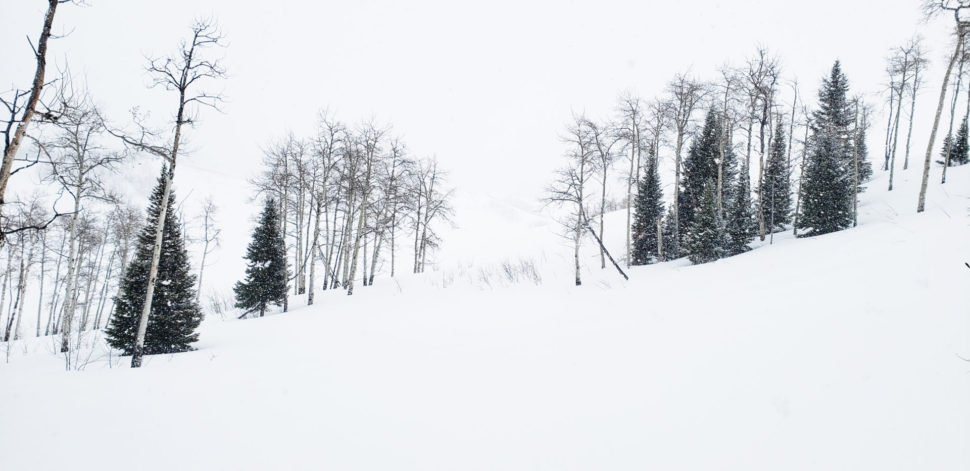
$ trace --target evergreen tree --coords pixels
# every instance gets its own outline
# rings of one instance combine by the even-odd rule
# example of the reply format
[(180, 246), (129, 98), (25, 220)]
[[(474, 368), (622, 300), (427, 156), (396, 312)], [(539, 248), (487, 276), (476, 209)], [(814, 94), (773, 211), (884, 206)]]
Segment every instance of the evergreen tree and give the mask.
[(953, 165), (952, 162), (953, 152), (952, 154), (953, 146), (952, 147), (953, 140), (952, 135), (948, 135), (943, 138), (940, 154), (940, 160), (936, 161), (940, 165), (945, 165), (946, 163), (948, 153), (950, 154), (951, 162), (951, 166)]
[(872, 162), (868, 159), (867, 132), (868, 126), (860, 126), (856, 134), (859, 164), (859, 188), (858, 190), (861, 194), (866, 188), (862, 185), (869, 181), (872, 177), (873, 172), (872, 167)]
[(236, 283), (234, 290), (236, 298), (236, 307), (243, 309), (248, 313), (258, 312), (261, 318), (270, 304), (282, 305), (287, 295), (287, 284), (288, 274), (285, 247), (280, 230), (280, 220), (275, 199), (268, 198), (258, 224), (254, 232), (245, 257), (248, 261), (245, 280)]
[(819, 94), (819, 110), (814, 113), (808, 160), (805, 164), (800, 198), (801, 202), (797, 229), (808, 229), (804, 236), (817, 235), (840, 230), (849, 227), (852, 222), (852, 210), (854, 194), (853, 177), (855, 160), (853, 134), (850, 129), (852, 113), (846, 98), (848, 91), (848, 82), (841, 70), (840, 63), (836, 61), (829, 78), (825, 79)]
[[(198, 335), (195, 331), (202, 320), (201, 310), (196, 301), (195, 290), (196, 277), (192, 273), (182, 235), (181, 225), (173, 210), (168, 210), (164, 218), (163, 235), (156, 282), (145, 339), (144, 354), (176, 353), (191, 350), (191, 344), (198, 340)], [(133, 353), (139, 320), (145, 300), (155, 236), (155, 229), (164, 190), (164, 167), (163, 173), (151, 195), (147, 221), (139, 237), (134, 258), (129, 264), (121, 281), (121, 293), (116, 299), (115, 311), (106, 333), (107, 342), (114, 348), (122, 350), (127, 356)], [(175, 195), (173, 190), (169, 198), (169, 208), (176, 208)]]
[(655, 159), (651, 159), (647, 166), (646, 172), (639, 185), (637, 196), (635, 200), (635, 207), (634, 220), (632, 229), (634, 242), (632, 260), (632, 265), (643, 265), (651, 263), (659, 258), (657, 239), (659, 235), (657, 221), (663, 217), (664, 204), (662, 198), (662, 189)]
[(750, 250), (749, 244), (758, 231), (750, 198), (747, 166), (743, 166), (741, 175), (737, 180), (737, 190), (734, 198), (727, 209), (727, 216), (725, 232), (725, 255), (729, 256), (739, 254)]
[(674, 218), (673, 207), (671, 206), (663, 220), (661, 237), (663, 241), (663, 260), (673, 260), (679, 258), (681, 255), (680, 243), (674, 237), (675, 220)]
[(691, 261), (695, 264), (705, 263), (719, 259), (724, 255), (725, 240), (722, 221), (717, 206), (715, 185), (709, 183), (703, 188), (698, 205), (695, 209), (695, 216), (685, 235), (685, 248)]
[(839, 161), (839, 152), (840, 144), (835, 137), (829, 134), (823, 134), (815, 137), (805, 170), (801, 190), (801, 208), (798, 220), (798, 228), (810, 230), (803, 236), (812, 236), (841, 230), (850, 226), (852, 222), (852, 186), (844, 184), (846, 177), (843, 164)]
[(784, 127), (779, 125), (776, 128), (767, 163), (760, 193), (765, 200), (761, 207), (765, 223), (769, 226), (770, 231), (783, 230), (785, 225), (791, 221), (791, 200), (790, 171), (786, 155), (786, 140)]
[(955, 166), (967, 164), (970, 160), (970, 147), (968, 147), (968, 124), (966, 119), (964, 119), (955, 138), (948, 136), (943, 140), (943, 150), (941, 153), (941, 159), (940, 164), (945, 164), (946, 160), (946, 153), (949, 149), (950, 159), (950, 166)]
[(717, 160), (719, 156), (719, 146), (721, 137), (721, 128), (717, 112), (712, 108), (706, 116), (705, 123), (700, 135), (693, 141), (683, 162), (683, 175), (678, 202), (678, 209), (681, 227), (690, 227), (692, 223), (704, 189), (710, 183), (716, 184), (717, 178)]

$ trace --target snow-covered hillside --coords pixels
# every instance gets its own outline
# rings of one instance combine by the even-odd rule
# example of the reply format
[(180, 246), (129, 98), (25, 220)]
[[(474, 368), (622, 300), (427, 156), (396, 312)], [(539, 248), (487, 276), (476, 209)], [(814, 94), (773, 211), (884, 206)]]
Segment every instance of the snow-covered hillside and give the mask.
[[(945, 187), (931, 183), (927, 212), (915, 215), (918, 170), (902, 171), (897, 189), (887, 194), (881, 171), (863, 198), (859, 228), (798, 241), (786, 233), (746, 254), (697, 267), (680, 261), (632, 269), (627, 283), (609, 268), (600, 270), (597, 252), (587, 242), (585, 286), (571, 287), (570, 249), (547, 218), (507, 202), (470, 198), (436, 272), (381, 280), (349, 298), (340, 292), (322, 292), (315, 307), (294, 296), (291, 312), (243, 322), (210, 314), (195, 352), (150, 358), (136, 371), (92, 348), (83, 371), (65, 372), (50, 338), (15, 344), (0, 368), (0, 461), (3, 469), (491, 469), (967, 470), (970, 464), (970, 274), (964, 262), (970, 260), (970, 169), (958, 168)], [(624, 213), (608, 217), (607, 240), (617, 253), (622, 252)], [(515, 283), (504, 273), (503, 260), (508, 260)]]

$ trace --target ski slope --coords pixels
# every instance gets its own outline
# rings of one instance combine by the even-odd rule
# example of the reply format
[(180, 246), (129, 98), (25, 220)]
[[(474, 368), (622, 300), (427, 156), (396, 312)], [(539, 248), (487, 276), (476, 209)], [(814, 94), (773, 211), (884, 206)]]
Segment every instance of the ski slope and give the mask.
[[(572, 287), (570, 246), (555, 234), (556, 224), (524, 205), (485, 197), (462, 197), (457, 228), (446, 235), (437, 272), (385, 278), (349, 297), (334, 291), (320, 293), (313, 307), (294, 296), (289, 313), (242, 321), (209, 315), (195, 352), (146, 358), (145, 367), (133, 371), (95, 346), (85, 353), (84, 370), (66, 372), (50, 338), (16, 343), (0, 368), (0, 460), (3, 469), (116, 469), (563, 470), (686, 469), (753, 470), (970, 470), (970, 353), (970, 271), (963, 264), (970, 259), (970, 168), (957, 168), (944, 188), (931, 182), (927, 212), (915, 215), (919, 170), (899, 172), (897, 189), (888, 194), (881, 171), (862, 198), (859, 227), (834, 234), (796, 241), (788, 232), (748, 253), (707, 265), (691, 266), (682, 260), (630, 270), (631, 281), (623, 282), (610, 267), (603, 271), (590, 241), (584, 253), (584, 287)], [(608, 215), (606, 241), (617, 254), (622, 253), (624, 212)], [(502, 262), (533, 264), (536, 276), (522, 272), (518, 283), (503, 274)]]

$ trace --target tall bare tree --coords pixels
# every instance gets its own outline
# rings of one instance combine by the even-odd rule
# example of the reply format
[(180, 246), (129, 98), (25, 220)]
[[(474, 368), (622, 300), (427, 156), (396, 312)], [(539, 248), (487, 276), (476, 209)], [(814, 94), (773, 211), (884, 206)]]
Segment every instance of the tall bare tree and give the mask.
[(135, 137), (120, 133), (112, 133), (122, 138), (124, 143), (162, 158), (166, 166), (162, 199), (155, 229), (155, 237), (144, 306), (140, 315), (131, 364), (133, 368), (141, 367), (145, 339), (157, 275), (163, 235), (165, 216), (169, 209), (169, 198), (183, 135), (183, 127), (196, 124), (199, 107), (217, 108), (222, 100), (222, 96), (199, 89), (206, 81), (225, 78), (226, 72), (220, 60), (206, 56), (207, 51), (215, 47), (223, 47), (224, 37), (212, 19), (198, 19), (191, 26), (189, 39), (180, 42), (177, 52), (172, 56), (150, 59), (148, 69), (154, 87), (160, 87), (177, 95), (177, 103), (171, 144), (149, 142), (158, 135), (149, 131), (146, 127), (139, 125), (141, 132)]
[(961, 18), (960, 13), (970, 8), (970, 0), (926, 0), (923, 6), (927, 18), (931, 18), (941, 14), (951, 13), (955, 23), (956, 44), (952, 55), (947, 67), (941, 87), (940, 95), (926, 151), (921, 185), (917, 207), (917, 213), (923, 212), (925, 208), (925, 200), (934, 145), (945, 101), (949, 80), (956, 62), (963, 48), (965, 37), (966, 24)]
[(753, 119), (759, 124), (759, 157), (758, 190), (758, 206), (759, 238), (764, 241), (767, 233), (767, 225), (765, 219), (764, 201), (766, 197), (764, 189), (765, 157), (767, 148), (767, 142), (770, 138), (774, 103), (777, 90), (777, 85), (780, 75), (780, 66), (778, 58), (771, 55), (765, 48), (758, 48), (755, 57), (748, 60), (747, 69), (745, 73), (745, 84), (751, 99), (751, 109), (754, 113)]
[(555, 181), (546, 189), (545, 202), (566, 207), (569, 212), (568, 216), (560, 221), (574, 245), (575, 285), (582, 285), (581, 276), (580, 251), (585, 222), (586, 208), (586, 187), (593, 175), (596, 162), (594, 146), (587, 124), (588, 120), (584, 115), (574, 116), (573, 123), (568, 127), (564, 140), (568, 146), (566, 156), (568, 162), (566, 166), (557, 172)]
[(910, 41), (906, 48), (910, 53), (912, 64), (913, 78), (910, 88), (910, 107), (908, 117), (908, 128), (905, 146), (905, 156), (903, 166), (903, 170), (908, 170), (914, 117), (917, 98), (919, 91), (922, 87), (924, 79), (922, 75), (928, 65), (928, 60), (922, 46), (921, 38), (917, 37)]
[(62, 192), (70, 196), (73, 201), (72, 215), (67, 228), (68, 248), (67, 271), (64, 282), (65, 295), (61, 316), (61, 339), (60, 352), (69, 353), (71, 331), (74, 321), (78, 289), (77, 278), (79, 266), (79, 243), (78, 222), (87, 200), (112, 200), (110, 192), (105, 186), (105, 172), (111, 171), (124, 156), (119, 153), (110, 151), (104, 147), (105, 126), (99, 112), (94, 106), (86, 92), (73, 93), (62, 87), (61, 99), (64, 109), (56, 124), (56, 135), (51, 143), (40, 144), (48, 155), (50, 162), (48, 179), (56, 183)]
[[(0, 249), (3, 245), (5, 237), (13, 230), (4, 220), (7, 187), (10, 177), (18, 171), (14, 169), (17, 154), (27, 135), (28, 128), (38, 114), (38, 108), (43, 106), (41, 98), (46, 82), (48, 43), (53, 38), (52, 29), (57, 7), (72, 0), (47, 0), (48, 6), (36, 45), (28, 39), (36, 63), (33, 79), (28, 89), (14, 90), (9, 98), (0, 97), (0, 101), (6, 109), (8, 118), (0, 122), (0, 133), (4, 135), (3, 150), (3, 159), (0, 165)], [(57, 113), (49, 110), (39, 112), (49, 118), (55, 118)], [(33, 224), (32, 228), (46, 228), (51, 222)], [(54, 219), (58, 216), (55, 212)]]
[(625, 257), (628, 268), (632, 264), (631, 249), (632, 217), (632, 210), (634, 198), (633, 191), (640, 179), (643, 151), (646, 145), (646, 139), (643, 134), (644, 126), (643, 104), (641, 98), (631, 95), (626, 95), (620, 98), (619, 109), (620, 119), (618, 129), (618, 137), (622, 143), (624, 150), (629, 153), (629, 169), (626, 180), (626, 247)]
[(675, 186), (673, 194), (672, 212), (673, 216), (673, 234), (671, 239), (677, 246), (673, 251), (679, 254), (679, 244), (681, 239), (678, 206), (680, 187), (683, 146), (693, 123), (694, 112), (699, 108), (707, 93), (707, 85), (690, 77), (686, 74), (678, 74), (667, 87), (667, 98), (668, 104), (665, 108), (668, 113), (668, 118), (675, 133), (674, 145), (675, 155)]

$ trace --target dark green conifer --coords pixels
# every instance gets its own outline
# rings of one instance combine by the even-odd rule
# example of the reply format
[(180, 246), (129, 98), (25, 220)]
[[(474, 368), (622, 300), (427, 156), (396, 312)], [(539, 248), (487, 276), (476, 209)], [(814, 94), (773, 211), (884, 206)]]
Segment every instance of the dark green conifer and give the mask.
[(776, 128), (770, 151), (760, 192), (764, 200), (761, 208), (766, 227), (772, 232), (784, 229), (785, 225), (791, 222), (791, 197), (790, 174), (786, 153), (786, 138), (783, 126), (779, 125)]
[[(196, 277), (192, 273), (182, 237), (182, 227), (177, 217), (171, 209), (177, 207), (175, 193), (171, 190), (169, 200), (169, 208), (164, 219), (162, 246), (144, 346), (144, 354), (176, 353), (191, 350), (191, 346), (198, 338), (196, 330), (202, 319), (201, 310), (196, 301), (195, 290)], [(133, 354), (139, 319), (144, 305), (155, 238), (155, 229), (164, 189), (164, 172), (151, 195), (147, 221), (138, 239), (135, 255), (126, 270), (110, 324), (105, 333), (108, 344), (128, 355)]]
[(717, 207), (716, 194), (716, 189), (714, 185), (709, 183), (703, 188), (698, 205), (695, 209), (695, 216), (693, 222), (687, 229), (687, 233), (685, 237), (685, 249), (691, 262), (698, 264), (714, 261), (723, 257), (725, 243), (723, 223)]
[(656, 163), (656, 159), (652, 158), (648, 162), (646, 172), (640, 183), (635, 203), (634, 221), (632, 226), (633, 246), (632, 255), (632, 265), (643, 265), (652, 263), (658, 259), (660, 254), (657, 253), (659, 232), (658, 223), (663, 216), (664, 205), (662, 197), (662, 190)]
[(245, 280), (236, 283), (234, 290), (236, 298), (236, 307), (242, 309), (247, 313), (258, 312), (261, 318), (267, 309), (270, 305), (283, 305), (287, 292), (287, 281), (288, 277), (287, 262), (284, 242), (280, 230), (280, 220), (275, 199), (268, 198), (258, 224), (255, 229), (245, 257), (248, 261)]

